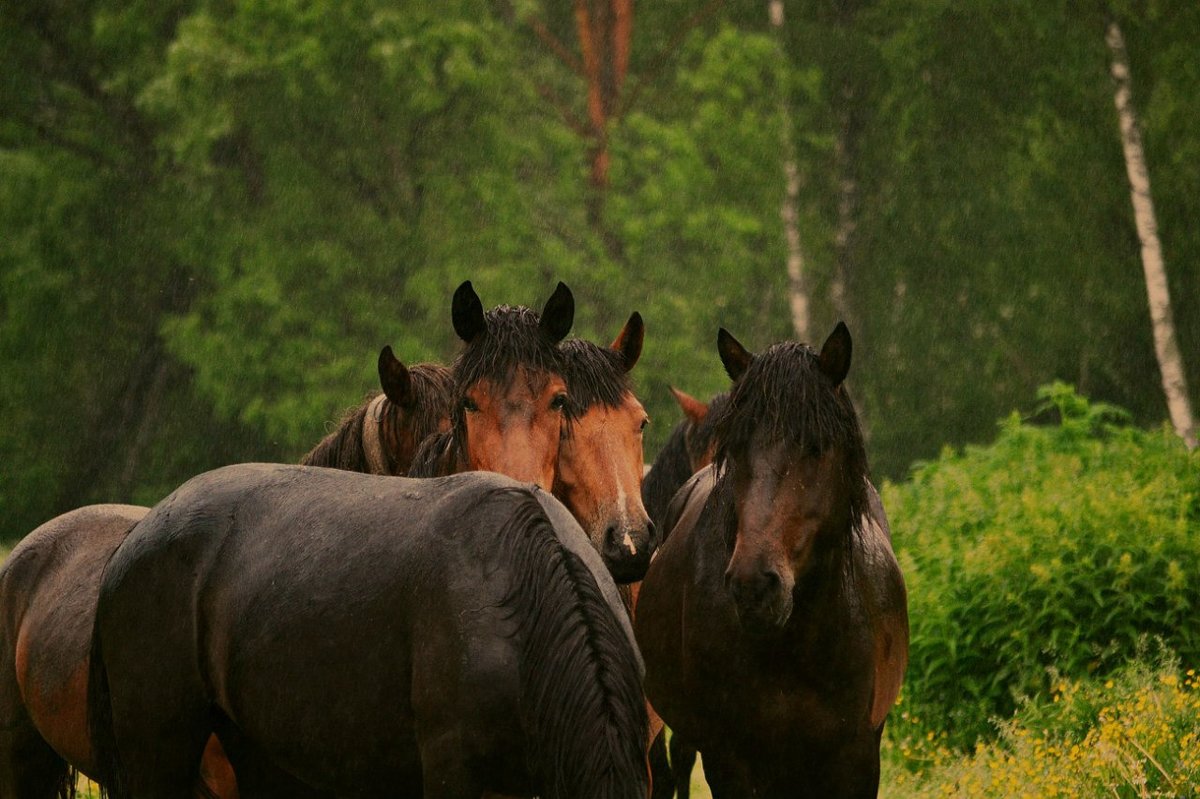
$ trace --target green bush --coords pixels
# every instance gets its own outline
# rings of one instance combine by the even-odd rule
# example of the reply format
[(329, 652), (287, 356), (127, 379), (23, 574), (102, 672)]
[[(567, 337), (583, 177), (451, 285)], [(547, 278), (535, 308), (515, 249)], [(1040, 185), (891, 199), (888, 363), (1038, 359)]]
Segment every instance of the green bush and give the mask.
[(1052, 668), (1068, 678), (1102, 675), (1128, 659), (1147, 639), (1159, 639), (1186, 662), (1200, 664), (1200, 539), (1200, 461), (1168, 430), (1146, 431), (1122, 425), (1123, 414), (1113, 407), (1089, 403), (1068, 386), (1057, 384), (1041, 389), (1042, 416), (1056, 415), (1053, 425), (1033, 425), (1014, 415), (1003, 422), (997, 440), (992, 445), (944, 452), (938, 461), (917, 466), (909, 482), (885, 487), (885, 498), (908, 588), (912, 638), (910, 664), (893, 736), (946, 730), (950, 744), (969, 748), (979, 736), (995, 732), (988, 719), (1010, 717), (1021, 697), (1047, 696)]

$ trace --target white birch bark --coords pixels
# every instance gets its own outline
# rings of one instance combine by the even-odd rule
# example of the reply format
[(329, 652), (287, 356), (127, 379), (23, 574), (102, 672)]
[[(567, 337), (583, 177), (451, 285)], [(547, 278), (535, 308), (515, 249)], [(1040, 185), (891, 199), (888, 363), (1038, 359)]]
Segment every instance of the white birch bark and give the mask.
[[(785, 193), (780, 212), (784, 228), (787, 251), (786, 263), (789, 289), (789, 304), (794, 332), (798, 340), (811, 343), (809, 299), (805, 286), (804, 273), (804, 260), (798, 223), (798, 202), (800, 186), (799, 170), (793, 153), (791, 112), (786, 87), (780, 89), (781, 145), (785, 183)], [(775, 31), (782, 53), (783, 39), (784, 9), (782, 0), (769, 0), (768, 7), (770, 24)]]
[(1190, 451), (1197, 447), (1197, 435), (1189, 398), (1184, 368), (1177, 340), (1165, 269), (1138, 120), (1131, 98), (1131, 76), (1123, 34), (1117, 22), (1109, 23), (1106, 40), (1111, 56), (1111, 72), (1115, 87), (1114, 100), (1118, 117), (1135, 221), (1139, 238), (1155, 347), (1171, 422)]

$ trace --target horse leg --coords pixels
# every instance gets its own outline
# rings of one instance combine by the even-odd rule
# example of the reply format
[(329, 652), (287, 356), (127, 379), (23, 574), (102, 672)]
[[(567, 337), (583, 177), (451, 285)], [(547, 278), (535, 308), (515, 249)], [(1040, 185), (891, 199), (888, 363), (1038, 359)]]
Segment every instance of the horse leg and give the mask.
[(648, 751), (648, 757), (652, 788), (651, 799), (671, 799), (675, 792), (673, 783), (672, 764), (668, 761), (666, 739), (666, 732), (664, 727), (655, 737)]
[(689, 799), (692, 775), (697, 757), (697, 751), (683, 739), (673, 734), (670, 741), (670, 759), (676, 793), (679, 799)]
[(66, 761), (49, 746), (38, 733), (26, 714), (20, 714), (25, 717), (9, 724), (9, 719), (4, 719), (4, 726), (0, 733), (0, 795), (9, 799), (54, 799), (58, 796), (67, 794), (66, 788), (73, 774)]

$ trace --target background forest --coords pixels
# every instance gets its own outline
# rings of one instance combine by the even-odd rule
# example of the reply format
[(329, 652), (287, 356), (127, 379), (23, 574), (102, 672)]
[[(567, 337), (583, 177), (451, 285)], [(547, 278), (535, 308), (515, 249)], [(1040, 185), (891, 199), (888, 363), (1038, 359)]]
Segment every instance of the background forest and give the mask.
[(576, 335), (609, 342), (633, 309), (645, 316), (648, 337), (634, 382), (654, 421), (645, 443), (648, 462), (679, 417), (669, 384), (704, 399), (728, 385), (714, 348), (719, 325), (755, 350), (791, 336), (818, 343), (843, 318), (856, 342), (850, 380), (910, 591), (913, 645), (907, 683), (885, 740), (885, 796), (1179, 796), (1200, 790), (1199, 469), (1168, 421), (1114, 96), (1112, 25), (1123, 32), (1184, 371), (1197, 406), (1200, 366), (1200, 8), (1194, 0), (655, 0), (387, 0), (0, 0), (0, 543), (11, 543), (54, 515), (96, 500), (153, 503), (193, 474), (235, 460), (296, 461), (346, 409), (377, 388), (376, 354), (388, 342), (407, 363), (454, 358), (449, 296), (467, 278), (487, 304), (541, 305), (561, 279), (577, 296)]
[(998, 417), (1033, 405), (1036, 388), (1057, 377), (1156, 426), (1166, 418), (1114, 105), (1105, 27), (1115, 17), (1125, 33), (1182, 351), (1193, 374), (1200, 374), (1200, 191), (1200, 6), (1192, 2), (1058, 2), (1054, 0), (898, 0), (789, 3), (773, 25), (766, 0), (611, 2), (296, 0), (4, 2), (0, 23), (0, 415), (0, 539), (14, 539), (54, 514), (94, 500), (151, 502), (197, 471), (234, 460), (295, 460), (375, 384), (375, 356), (386, 342), (407, 362), (454, 357), (448, 298), (459, 281), (472, 279), (485, 302), (540, 305), (560, 279), (578, 296), (577, 335), (609, 341), (635, 308), (648, 322), (646, 354), (634, 377), (653, 418), (647, 459), (678, 418), (667, 384), (704, 397), (726, 385), (713, 342), (722, 324), (754, 349), (793, 335), (793, 288), (808, 301), (807, 340), (821, 340), (840, 317), (856, 336), (851, 385), (865, 420), (875, 474), (896, 478), (946, 445), (991, 439)]

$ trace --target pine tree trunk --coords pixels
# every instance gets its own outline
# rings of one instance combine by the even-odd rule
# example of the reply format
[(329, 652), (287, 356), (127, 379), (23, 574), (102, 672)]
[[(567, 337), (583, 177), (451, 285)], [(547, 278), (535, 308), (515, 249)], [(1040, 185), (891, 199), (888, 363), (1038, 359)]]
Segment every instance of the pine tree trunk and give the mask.
[[(798, 223), (798, 203), (800, 184), (799, 169), (793, 152), (791, 110), (786, 86), (780, 88), (781, 144), (785, 182), (785, 192), (780, 212), (784, 228), (787, 251), (786, 263), (789, 289), (789, 304), (794, 332), (798, 340), (811, 343), (809, 299), (805, 286), (804, 271), (804, 260)], [(770, 0), (768, 7), (770, 24), (776, 33), (782, 54), (784, 13), (782, 0)]]
[(1109, 24), (1106, 39), (1111, 55), (1111, 72), (1115, 87), (1114, 99), (1118, 116), (1135, 220), (1140, 241), (1154, 341), (1170, 418), (1175, 429), (1190, 450), (1197, 448), (1197, 436), (1189, 399), (1184, 368), (1177, 341), (1166, 275), (1137, 115), (1131, 99), (1131, 75), (1123, 35), (1117, 23), (1113, 21)]

